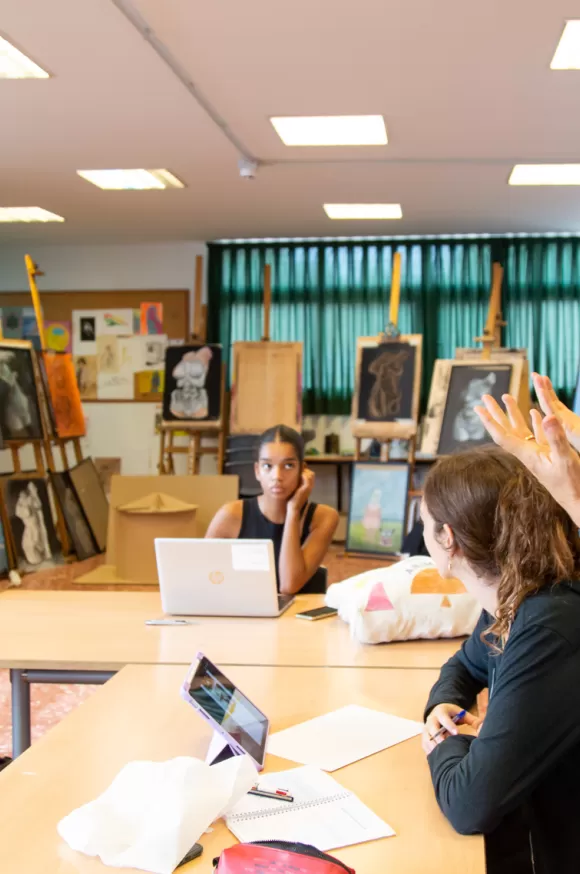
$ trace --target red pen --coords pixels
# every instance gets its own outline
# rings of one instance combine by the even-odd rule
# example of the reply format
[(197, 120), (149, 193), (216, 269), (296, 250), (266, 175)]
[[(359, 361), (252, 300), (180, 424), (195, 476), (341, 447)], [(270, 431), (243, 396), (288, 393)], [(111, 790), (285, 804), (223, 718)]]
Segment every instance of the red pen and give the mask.
[(287, 790), (281, 789), (270, 791), (259, 789), (258, 785), (255, 785), (248, 793), (248, 794), (271, 799), (292, 802), (294, 801), (294, 797), (289, 794)]

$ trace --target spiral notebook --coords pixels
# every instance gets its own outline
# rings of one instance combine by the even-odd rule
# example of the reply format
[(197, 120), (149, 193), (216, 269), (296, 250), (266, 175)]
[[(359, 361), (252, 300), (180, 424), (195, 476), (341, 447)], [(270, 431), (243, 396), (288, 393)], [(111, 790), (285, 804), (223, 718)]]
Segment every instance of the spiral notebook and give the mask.
[(342, 786), (328, 774), (312, 766), (305, 766), (289, 770), (259, 776), (259, 787), (271, 791), (284, 788), (294, 798), (293, 802), (279, 801), (247, 795), (238, 803), (226, 817), (226, 825), (239, 841), (245, 842), (268, 840), (281, 840), (311, 844), (322, 851), (326, 851), (395, 835), (394, 831), (354, 794)]

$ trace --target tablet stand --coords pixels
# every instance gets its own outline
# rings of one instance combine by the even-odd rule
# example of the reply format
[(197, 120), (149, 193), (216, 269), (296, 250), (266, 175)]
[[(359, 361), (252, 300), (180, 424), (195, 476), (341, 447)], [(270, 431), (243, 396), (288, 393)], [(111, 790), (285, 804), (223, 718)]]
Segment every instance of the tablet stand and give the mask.
[(208, 765), (213, 765), (226, 760), (232, 757), (241, 755), (239, 752), (230, 746), (225, 738), (219, 732), (214, 731), (205, 760)]

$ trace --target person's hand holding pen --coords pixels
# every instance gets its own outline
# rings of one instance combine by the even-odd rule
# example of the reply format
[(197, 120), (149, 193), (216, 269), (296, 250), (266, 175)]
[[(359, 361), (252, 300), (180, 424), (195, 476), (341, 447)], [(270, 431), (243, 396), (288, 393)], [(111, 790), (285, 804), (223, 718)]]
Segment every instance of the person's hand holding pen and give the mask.
[(466, 734), (476, 736), (483, 721), (468, 712), (453, 704), (444, 703), (439, 705), (432, 710), (425, 724), (422, 736), (422, 746), (427, 755), (432, 752), (436, 745), (443, 742), (449, 735)]

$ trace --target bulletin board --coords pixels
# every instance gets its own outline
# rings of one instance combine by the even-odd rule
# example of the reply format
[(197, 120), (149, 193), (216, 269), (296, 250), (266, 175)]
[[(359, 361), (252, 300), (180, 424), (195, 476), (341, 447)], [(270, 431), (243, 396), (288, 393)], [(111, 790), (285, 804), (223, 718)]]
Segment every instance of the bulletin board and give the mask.
[[(189, 336), (190, 313), (190, 293), (189, 289), (164, 290), (147, 289), (141, 290), (107, 291), (41, 291), (41, 302), (45, 324), (49, 322), (72, 322), (72, 313), (76, 310), (132, 309), (137, 311), (142, 303), (157, 301), (163, 304), (163, 332), (169, 339), (184, 340)], [(30, 307), (32, 303), (29, 291), (28, 292), (0, 293), (0, 309), (4, 307)], [(123, 402), (138, 402), (160, 400), (157, 398), (138, 394), (132, 401), (127, 399)], [(94, 403), (106, 402), (95, 398), (83, 397), (83, 402)]]

